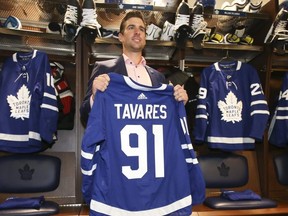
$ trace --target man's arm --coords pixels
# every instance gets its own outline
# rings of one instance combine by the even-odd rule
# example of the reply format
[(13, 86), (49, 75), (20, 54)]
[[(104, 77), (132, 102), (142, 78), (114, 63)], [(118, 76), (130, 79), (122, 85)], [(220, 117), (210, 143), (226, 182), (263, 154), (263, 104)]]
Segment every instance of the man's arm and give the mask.
[(89, 114), (91, 110), (91, 106), (90, 102), (92, 93), (92, 89), (93, 81), (97, 75), (97, 65), (95, 64), (93, 71), (90, 78), (88, 82), (88, 84), (85, 96), (82, 102), (80, 109), (80, 117), (82, 124), (86, 127), (87, 122), (88, 120)]
[(80, 118), (83, 125), (86, 126), (86, 125), (88, 121), (89, 114), (91, 110), (91, 100), (93, 85), (94, 79), (101, 74), (100, 64), (96, 62), (94, 65), (90, 78), (88, 82), (86, 93), (82, 102), (80, 109)]

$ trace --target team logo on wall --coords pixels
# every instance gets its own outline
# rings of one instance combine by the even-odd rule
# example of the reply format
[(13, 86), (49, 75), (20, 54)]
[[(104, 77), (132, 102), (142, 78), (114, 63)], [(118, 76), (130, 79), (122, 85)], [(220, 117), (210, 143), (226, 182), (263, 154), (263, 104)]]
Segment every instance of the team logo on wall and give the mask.
[(9, 95), (7, 97), (7, 101), (10, 107), (10, 117), (17, 119), (25, 120), (23, 119), (28, 118), (29, 118), (30, 105), (31, 97), (30, 93), (26, 85), (23, 85), (19, 90), (17, 93), (17, 96)]
[(220, 100), (219, 102), (218, 100), (218, 107), (222, 113), (222, 118), (220, 119), (227, 122), (231, 122), (233, 123), (242, 121), (242, 112), (243, 106), (242, 101), (237, 102), (239, 101), (238, 100), (234, 93), (230, 91), (227, 95), (225, 99), (225, 101)]

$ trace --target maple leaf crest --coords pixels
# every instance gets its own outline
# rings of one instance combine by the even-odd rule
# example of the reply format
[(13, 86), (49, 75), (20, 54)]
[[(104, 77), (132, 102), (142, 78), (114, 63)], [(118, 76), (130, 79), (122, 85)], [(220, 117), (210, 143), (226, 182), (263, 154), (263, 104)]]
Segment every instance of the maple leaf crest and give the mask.
[(229, 176), (229, 173), (230, 167), (229, 167), (223, 162), (220, 164), (222, 165), (217, 167), (217, 168), (219, 172), (220, 176), (224, 176), (225, 177)]
[(32, 176), (35, 170), (30, 168), (31, 167), (27, 164), (24, 164), (26, 165), (22, 168), (24, 169), (20, 169), (18, 170), (21, 176), (21, 179), (24, 180), (31, 180), (32, 178)]
[(242, 119), (242, 110), (243, 106), (242, 101), (237, 102), (237, 98), (234, 93), (230, 91), (227, 95), (225, 99), (225, 102), (220, 100), (219, 102), (218, 100), (218, 107), (222, 113), (222, 117), (221, 120), (223, 120), (227, 122), (233, 122), (231, 123), (240, 122)]
[(19, 119), (24, 120), (24, 118), (29, 118), (30, 104), (31, 96), (27, 86), (23, 85), (19, 90), (17, 93), (17, 97), (10, 95), (7, 96), (7, 101), (9, 105), (10, 109), (10, 117), (12, 117), (16, 119)]

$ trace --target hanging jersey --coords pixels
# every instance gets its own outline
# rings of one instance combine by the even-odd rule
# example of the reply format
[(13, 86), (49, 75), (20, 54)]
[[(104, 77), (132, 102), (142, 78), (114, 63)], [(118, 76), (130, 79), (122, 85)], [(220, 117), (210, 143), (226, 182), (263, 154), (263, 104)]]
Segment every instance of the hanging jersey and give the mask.
[(25, 153), (41, 151), (49, 145), (53, 143), (53, 136), (57, 129), (58, 112), (56, 95), (52, 77), (50, 73), (50, 67), (47, 54), (36, 50), (29, 53), (15, 53), (10, 57), (5, 60), (0, 77), (0, 108), (1, 112), (0, 119), (0, 150), (5, 151), (19, 153)]
[(287, 134), (288, 128), (288, 72), (286, 72), (283, 78), (283, 80), (280, 93), (278, 99), (278, 103), (269, 127), (268, 136), (269, 143), (279, 147), (283, 147), (287, 146), (288, 142), (288, 132)]
[(191, 215), (192, 205), (201, 203), (205, 197), (205, 183), (188, 134), (184, 104), (175, 100), (173, 94), (173, 86), (163, 84), (158, 87), (149, 87), (137, 84), (128, 77), (114, 73), (110, 73), (110, 82), (107, 89), (103, 92), (97, 92), (82, 142), (81, 160), (82, 180), (82, 190), (85, 200), (90, 206), (90, 215), (97, 216), (101, 215), (124, 216), (134, 215), (145, 216), (155, 216), (166, 215), (176, 211), (180, 215)]
[(184, 88), (186, 91), (188, 95), (188, 100), (185, 106), (186, 111), (187, 115), (187, 120), (189, 128), (189, 130), (192, 134), (194, 126), (195, 118), (197, 107), (198, 94), (199, 88), (199, 83), (196, 81), (195, 76), (190, 76), (186, 82), (185, 83)]
[(255, 145), (255, 140), (261, 140), (269, 117), (268, 107), (257, 72), (251, 65), (237, 61), (232, 62), (217, 62), (203, 70), (201, 77), (198, 102), (195, 119), (194, 132), (195, 140), (208, 143), (209, 147), (232, 151), (235, 150), (254, 149)]
[(60, 130), (72, 130), (74, 126), (75, 103), (74, 95), (68, 83), (64, 74), (64, 66), (58, 62), (50, 62), (51, 69), (51, 73), (53, 77), (54, 81), (54, 85), (57, 93), (58, 105), (59, 115), (57, 129)]

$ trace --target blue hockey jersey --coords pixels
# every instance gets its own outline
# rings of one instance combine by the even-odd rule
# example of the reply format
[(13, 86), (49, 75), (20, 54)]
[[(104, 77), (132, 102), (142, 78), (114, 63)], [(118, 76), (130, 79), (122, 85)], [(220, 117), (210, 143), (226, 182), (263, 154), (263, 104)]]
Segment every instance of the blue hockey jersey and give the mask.
[(0, 119), (0, 150), (9, 152), (22, 153), (27, 153), (41, 151), (49, 144), (53, 143), (53, 136), (57, 129), (58, 113), (56, 94), (51, 73), (48, 57), (46, 53), (35, 50), (31, 52), (15, 53), (4, 61), (0, 77), (0, 108), (1, 112)]
[(288, 143), (288, 72), (286, 72), (283, 78), (283, 80), (280, 93), (279, 94), (277, 107), (276, 107), (272, 120), (271, 120), (268, 132), (268, 137), (269, 143), (279, 147), (286, 147)]
[(232, 151), (237, 150), (253, 149), (255, 146), (255, 140), (261, 140), (265, 130), (269, 116), (268, 105), (264, 95), (257, 71), (250, 65), (236, 60), (231, 62), (217, 62), (204, 69), (201, 76), (197, 108), (196, 112), (194, 130), (195, 141), (207, 142), (210, 148), (214, 148)]
[(82, 142), (81, 160), (82, 180), (82, 190), (85, 200), (90, 206), (90, 215), (97, 216), (101, 215), (124, 216), (134, 215), (149, 216), (167, 215), (174, 212), (184, 216), (191, 215), (192, 205), (202, 203), (205, 197), (205, 183), (188, 133), (184, 104), (175, 100), (173, 94), (173, 86), (163, 84), (158, 87), (148, 87), (136, 83), (128, 77), (114, 73), (110, 73), (110, 84), (104, 92), (97, 92)]

